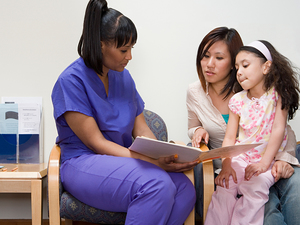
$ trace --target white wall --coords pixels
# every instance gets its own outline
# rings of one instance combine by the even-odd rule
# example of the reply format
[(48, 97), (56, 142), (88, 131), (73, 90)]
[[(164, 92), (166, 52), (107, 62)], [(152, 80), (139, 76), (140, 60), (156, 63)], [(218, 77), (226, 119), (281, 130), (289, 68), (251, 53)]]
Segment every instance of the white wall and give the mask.
[[(135, 80), (138, 89), (146, 103), (146, 107), (160, 114), (168, 125), (169, 139), (188, 142), (187, 131), (187, 116), (185, 102), (187, 85), (197, 80), (195, 61), (198, 46), (202, 38), (212, 29), (219, 26), (235, 27), (242, 37), (245, 44), (258, 39), (264, 39), (270, 41), (280, 52), (288, 57), (296, 66), (300, 67), (300, 45), (299, 41), (300, 31), (299, 20), (300, 4), (298, 0), (283, 1), (279, 0), (256, 0), (250, 1), (221, 0), (201, 1), (192, 0), (180, 1), (154, 0), (150, 1), (132, 0), (110, 0), (109, 6), (117, 9), (133, 20), (138, 30), (138, 41), (133, 51), (133, 59), (128, 68)], [(81, 32), (85, 8), (88, 1), (58, 0), (47, 1), (37, 0), (0, 0), (0, 96), (42, 96), (44, 112), (44, 153), (46, 163), (57, 134), (52, 114), (52, 106), (50, 96), (52, 88), (58, 76), (66, 66), (78, 57), (76, 49)], [(30, 218), (30, 211), (27, 204), (30, 204), (30, 197), (26, 195), (8, 195), (0, 194), (0, 202), (8, 207), (2, 207), (0, 211), (0, 219), (13, 218)], [(300, 112), (290, 123), (300, 139), (300, 127), (298, 126), (300, 119)], [(45, 208), (44, 214), (46, 218), (47, 213)], [(14, 205), (19, 207), (14, 210)]]

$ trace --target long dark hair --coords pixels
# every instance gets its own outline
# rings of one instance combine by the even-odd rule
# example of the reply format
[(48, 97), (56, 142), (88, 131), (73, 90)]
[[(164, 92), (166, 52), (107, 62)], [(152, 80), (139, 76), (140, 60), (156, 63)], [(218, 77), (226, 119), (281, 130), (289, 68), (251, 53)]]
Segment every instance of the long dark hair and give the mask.
[(218, 27), (211, 31), (204, 37), (199, 46), (196, 61), (197, 70), (200, 81), (203, 89), (206, 91), (206, 81), (202, 71), (201, 61), (208, 50), (212, 45), (218, 41), (223, 41), (227, 44), (229, 52), (230, 52), (232, 69), (229, 76), (229, 80), (222, 90), (221, 94), (227, 93), (224, 98), (225, 100), (233, 91), (236, 92), (240, 91), (242, 89), (238, 82), (236, 78), (235, 59), (236, 55), (243, 44), (242, 40), (239, 34), (236, 30), (232, 28), (222, 27)]
[[(299, 94), (300, 92), (299, 87), (299, 83), (298, 79), (299, 69), (293, 66), (290, 60), (278, 52), (274, 47), (274, 46), (267, 41), (263, 40), (259, 40), (269, 49), (272, 57), (272, 63), (270, 67), (269, 71), (265, 78), (264, 86), (267, 91), (274, 86), (276, 91), (281, 97), (282, 101), (282, 105), (281, 110), (285, 109), (288, 110), (288, 120), (293, 119), (294, 116), (299, 106)], [(249, 46), (243, 46), (239, 51), (247, 51), (253, 53), (258, 57), (261, 58), (263, 63), (267, 61), (265, 57), (261, 52), (254, 48)]]
[(115, 44), (117, 48), (118, 48), (128, 43), (132, 44), (136, 43), (137, 39), (137, 31), (135, 26), (133, 22), (128, 18), (118, 11), (114, 9), (107, 7), (107, 2), (104, 0), (90, 0), (88, 4), (86, 9), (84, 21), (82, 34), (78, 46), (78, 53), (83, 59), (87, 67), (93, 68), (97, 74), (102, 75), (103, 71), (103, 63), (101, 46), (101, 42), (108, 44)]

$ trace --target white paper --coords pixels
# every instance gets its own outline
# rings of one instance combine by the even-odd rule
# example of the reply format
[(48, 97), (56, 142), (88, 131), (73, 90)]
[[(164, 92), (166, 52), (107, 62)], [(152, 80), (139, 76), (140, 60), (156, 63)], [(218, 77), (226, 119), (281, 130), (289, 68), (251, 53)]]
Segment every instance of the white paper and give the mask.
[(155, 159), (157, 159), (160, 157), (165, 157), (177, 154), (178, 155), (177, 162), (190, 162), (196, 160), (204, 161), (217, 158), (232, 157), (240, 154), (246, 151), (261, 145), (261, 143), (256, 144), (238, 145), (228, 146), (210, 150), (211, 151), (202, 151), (198, 148), (175, 144), (152, 139), (144, 137), (137, 137), (129, 148), (131, 150)]
[(27, 104), (21, 103), (23, 104), (18, 104), (19, 120), (19, 134), (39, 134), (40, 132), (40, 121), (41, 117), (40, 106), (37, 104)]
[(165, 157), (177, 154), (178, 156), (177, 161), (180, 162), (190, 162), (195, 160), (198, 158), (202, 151), (198, 148), (180, 145), (174, 143), (170, 143), (162, 141), (152, 139), (144, 137), (137, 137), (129, 148), (131, 150), (155, 159), (157, 159), (160, 157)]

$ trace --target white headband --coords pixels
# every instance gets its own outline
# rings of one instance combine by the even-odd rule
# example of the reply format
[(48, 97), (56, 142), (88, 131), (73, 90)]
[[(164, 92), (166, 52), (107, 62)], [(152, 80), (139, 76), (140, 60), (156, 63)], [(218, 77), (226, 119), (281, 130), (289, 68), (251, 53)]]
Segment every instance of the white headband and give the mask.
[(262, 53), (266, 58), (268, 60), (272, 62), (272, 58), (271, 54), (269, 50), (262, 42), (259, 41), (255, 41), (251, 43), (246, 46), (252, 47), (256, 49)]

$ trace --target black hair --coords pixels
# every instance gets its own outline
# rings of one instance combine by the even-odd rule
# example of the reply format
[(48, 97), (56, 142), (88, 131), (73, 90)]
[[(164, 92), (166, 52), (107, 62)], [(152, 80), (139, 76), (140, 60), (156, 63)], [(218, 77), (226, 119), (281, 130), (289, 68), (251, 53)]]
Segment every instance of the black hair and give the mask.
[(227, 93), (224, 98), (225, 99), (233, 92), (238, 92), (242, 90), (241, 85), (237, 82), (235, 64), (235, 57), (239, 50), (243, 45), (242, 39), (239, 34), (236, 30), (232, 28), (222, 27), (218, 27), (209, 32), (203, 39), (200, 44), (198, 50), (196, 61), (197, 70), (200, 81), (203, 89), (206, 91), (206, 82), (203, 74), (201, 65), (201, 61), (208, 50), (213, 44), (219, 41), (224, 41), (228, 47), (229, 52), (231, 57), (231, 63), (232, 69), (230, 72), (228, 81), (222, 90), (221, 94)]
[[(294, 116), (299, 106), (299, 92), (300, 94), (298, 77), (299, 73), (299, 69), (293, 66), (290, 60), (286, 57), (281, 54), (275, 49), (273, 45), (268, 42), (264, 40), (260, 40), (268, 49), (270, 51), (272, 58), (272, 62), (268, 73), (265, 78), (264, 85), (266, 91), (270, 90), (274, 86), (276, 91), (280, 95), (282, 100), (282, 104), (281, 109), (285, 109), (288, 110), (288, 120), (293, 119)], [(267, 60), (265, 56), (261, 52), (255, 48), (248, 46), (242, 46), (239, 52), (245, 51), (253, 53), (258, 57), (262, 59), (262, 63), (265, 63)]]
[(83, 59), (87, 67), (92, 68), (97, 74), (102, 75), (103, 71), (103, 60), (101, 46), (101, 42), (108, 44), (114, 44), (118, 48), (128, 43), (132, 44), (136, 43), (137, 39), (137, 31), (135, 26), (133, 22), (128, 18), (118, 11), (114, 9), (107, 7), (107, 2), (104, 0), (90, 0), (88, 4), (86, 9), (84, 21), (82, 34), (78, 46), (78, 53)]

